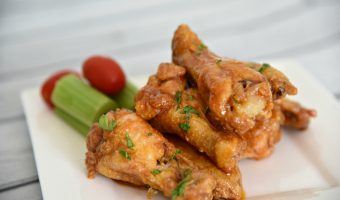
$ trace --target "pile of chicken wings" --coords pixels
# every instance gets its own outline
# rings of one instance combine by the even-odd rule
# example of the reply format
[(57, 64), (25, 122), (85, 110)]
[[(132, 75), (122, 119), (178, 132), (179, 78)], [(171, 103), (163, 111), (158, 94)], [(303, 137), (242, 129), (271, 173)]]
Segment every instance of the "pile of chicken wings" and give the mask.
[(202, 200), (209, 199), (245, 199), (245, 193), (242, 187), (242, 179), (238, 164), (239, 160), (248, 158), (259, 160), (267, 157), (272, 154), (275, 144), (280, 141), (282, 134), (282, 127), (303, 130), (307, 128), (311, 117), (316, 117), (316, 111), (302, 107), (299, 103), (286, 99), (287, 95), (297, 95), (297, 89), (282, 72), (267, 64), (240, 61), (228, 58), (223, 58), (213, 53), (197, 36), (187, 25), (180, 25), (175, 33), (172, 42), (172, 63), (161, 63), (156, 73), (150, 77), (147, 83), (138, 93), (135, 99), (135, 112), (123, 109), (110, 112), (106, 114), (107, 120), (115, 122), (115, 128), (109, 131), (101, 128), (95, 123), (88, 134), (87, 143), (86, 164), (89, 178), (94, 178), (97, 172), (109, 178), (126, 182), (139, 186), (149, 186), (148, 196), (151, 197), (154, 190), (160, 191), (167, 197), (174, 199)]

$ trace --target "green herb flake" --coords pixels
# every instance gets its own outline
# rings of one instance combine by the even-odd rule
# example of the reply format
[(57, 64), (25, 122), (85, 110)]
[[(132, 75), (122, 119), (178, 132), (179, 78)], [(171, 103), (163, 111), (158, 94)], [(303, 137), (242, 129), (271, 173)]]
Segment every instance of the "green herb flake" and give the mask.
[(262, 65), (258, 71), (259, 71), (262, 75), (265, 70), (266, 69), (272, 66), (268, 65), (270, 64), (265, 63), (263, 64)]
[(161, 173), (162, 172), (158, 169), (155, 169), (150, 172), (155, 176)]
[(200, 114), (196, 109), (191, 106), (185, 106), (182, 110), (181, 114), (187, 114), (187, 115), (191, 114), (195, 114), (199, 116)]
[(218, 64), (222, 62), (222, 59), (218, 59), (217, 61), (216, 59), (216, 64)]
[(202, 51), (208, 47), (202, 43), (199, 45), (198, 45), (196, 53), (196, 55), (199, 55), (197, 56), (201, 55)]
[(188, 100), (192, 101), (194, 98), (192, 95), (188, 95)]
[(127, 131), (125, 134), (126, 142), (127, 142), (127, 146), (130, 150), (131, 149), (135, 146), (128, 133)]
[(171, 200), (175, 200), (178, 197), (183, 195), (185, 188), (188, 182), (190, 181), (191, 177), (191, 171), (187, 171), (185, 174), (185, 177), (180, 181), (176, 187), (172, 192), (172, 195)]
[(173, 160), (177, 160), (177, 156), (176, 158), (177, 155), (182, 153), (183, 152), (179, 149), (176, 149), (175, 153), (171, 156), (172, 161)]
[(177, 91), (175, 95), (175, 100), (177, 104), (177, 110), (179, 107), (181, 102), (182, 94), (180, 91)]
[(148, 135), (146, 136), (152, 136), (154, 134), (150, 132), (146, 134)]
[(207, 46), (203, 43), (201, 43), (198, 47), (199, 50), (201, 51), (207, 48)]
[(129, 154), (127, 154), (129, 153), (125, 151), (121, 149), (120, 148), (119, 153), (120, 155), (125, 158), (129, 160), (131, 160), (131, 158)]
[(112, 131), (116, 126), (116, 121), (114, 120), (109, 120), (107, 115), (105, 114), (104, 114), (100, 116), (98, 124), (99, 124), (99, 127), (107, 131)]
[(190, 125), (187, 123), (180, 123), (179, 126), (182, 130), (186, 132), (190, 129)]

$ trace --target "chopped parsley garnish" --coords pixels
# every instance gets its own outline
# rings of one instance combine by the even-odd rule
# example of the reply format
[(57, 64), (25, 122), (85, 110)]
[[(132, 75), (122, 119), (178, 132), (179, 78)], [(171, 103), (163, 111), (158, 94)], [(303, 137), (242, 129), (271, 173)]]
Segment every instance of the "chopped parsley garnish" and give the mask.
[(190, 125), (187, 123), (180, 123), (179, 126), (182, 130), (186, 132), (190, 129)]
[(146, 134), (149, 136), (152, 136), (154, 134), (150, 132)]
[(106, 114), (102, 114), (104, 115), (100, 116), (98, 124), (99, 124), (99, 127), (107, 131), (112, 131), (116, 126), (116, 121), (114, 120), (109, 120), (107, 115)]
[(176, 149), (175, 153), (171, 156), (171, 159), (176, 160), (177, 160), (177, 156), (176, 158), (177, 155), (182, 153), (183, 152), (179, 149)]
[(208, 47), (204, 44), (202, 43), (200, 44), (199, 44), (197, 48), (196, 55), (198, 55), (199, 56), (202, 52), (203, 50), (207, 48)]
[(131, 160), (131, 158), (129, 154), (127, 154), (129, 153), (125, 151), (121, 149), (120, 148), (119, 153), (120, 155), (125, 158), (129, 160)]
[(207, 46), (203, 43), (201, 43), (198, 47), (199, 50), (201, 51), (207, 48)]
[(216, 59), (216, 64), (218, 64), (222, 62), (222, 59), (218, 59), (217, 61)]
[(194, 98), (192, 95), (188, 95), (188, 100), (192, 101)]
[(189, 122), (191, 115), (192, 114), (196, 114), (198, 117), (200, 114), (196, 109), (191, 106), (188, 105), (186, 106), (182, 109), (181, 114), (185, 114), (185, 121), (186, 119), (185, 123), (180, 123), (179, 126), (183, 131), (187, 132), (190, 128)]
[(265, 63), (263, 64), (262, 65), (258, 71), (262, 74), (265, 70), (266, 69), (270, 67), (272, 67), (268, 64)]
[(131, 149), (135, 146), (128, 133), (127, 131), (125, 134), (125, 135), (127, 146), (130, 150)]
[(189, 181), (190, 181), (191, 177), (191, 171), (185, 173), (185, 177), (180, 181), (176, 187), (172, 192), (172, 195), (171, 200), (175, 200), (176, 198), (177, 197), (182, 196), (184, 192), (186, 186)]
[(175, 95), (175, 99), (177, 106), (177, 110), (179, 108), (181, 101), (182, 93), (179, 91), (177, 91)]
[(154, 175), (154, 176), (160, 174), (162, 172), (158, 169), (155, 169), (150, 172)]
[(185, 106), (182, 110), (181, 114), (184, 114), (188, 115), (192, 113), (193, 114), (195, 114), (199, 116), (200, 114), (196, 109), (191, 106)]

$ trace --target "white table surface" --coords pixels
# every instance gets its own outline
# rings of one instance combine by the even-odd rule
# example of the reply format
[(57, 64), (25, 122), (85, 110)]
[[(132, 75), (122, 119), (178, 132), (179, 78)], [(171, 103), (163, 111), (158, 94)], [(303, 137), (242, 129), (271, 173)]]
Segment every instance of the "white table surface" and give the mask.
[(263, 0), (217, 0), (213, 1), (195, 0), (146, 0), (142, 1), (122, 0), (113, 1), (105, 0), (98, 1), (82, 0), (69, 1), (65, 0), (54, 1), (50, 0), (1, 0), (0, 5), (0, 199), (42, 199), (41, 192), (27, 127), (19, 95), (22, 90), (29, 87), (36, 87), (51, 73), (57, 70), (67, 68), (80, 69), (82, 61), (90, 55), (101, 54), (112, 56), (120, 62), (128, 76), (149, 73), (153, 73), (160, 62), (170, 61), (170, 42), (173, 32), (180, 23), (187, 23), (199, 34), (208, 46), (220, 55), (242, 59), (260, 61), (289, 58), (297, 60), (340, 100), (340, 33), (340, 0), (287, 0), (283, 1)]

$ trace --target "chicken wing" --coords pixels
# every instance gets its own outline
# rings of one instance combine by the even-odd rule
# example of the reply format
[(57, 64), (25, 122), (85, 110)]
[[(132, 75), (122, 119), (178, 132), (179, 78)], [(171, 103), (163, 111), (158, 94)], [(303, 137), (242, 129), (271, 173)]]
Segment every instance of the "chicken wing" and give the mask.
[[(268, 157), (272, 153), (274, 149), (274, 145), (280, 141), (282, 133), (281, 128), (282, 123), (283, 125), (284, 118), (279, 105), (276, 104), (272, 111), (272, 116), (268, 119), (261, 120), (257, 121), (254, 127), (243, 134), (241, 138), (246, 144), (245, 149), (241, 150), (240, 155), (241, 158), (249, 158), (259, 160)], [(205, 113), (206, 116), (217, 130), (222, 131), (224, 129), (220, 127), (218, 123), (214, 123), (210, 116), (210, 111)], [(198, 95), (197, 90), (191, 89), (192, 96)], [(199, 101), (200, 106), (205, 107), (202, 101)], [(225, 134), (230, 134), (229, 132)]]
[(272, 153), (274, 149), (274, 145), (280, 141), (282, 133), (281, 128), (284, 118), (281, 112), (280, 107), (276, 105), (272, 111), (272, 115), (271, 118), (259, 121), (257, 121), (255, 127), (245, 133), (242, 138), (247, 142), (247, 147), (242, 153), (242, 158), (250, 158), (258, 160), (268, 157)]
[[(238, 199), (241, 194), (241, 199), (245, 199), (245, 191), (242, 192), (241, 181), (241, 176), (239, 168), (234, 168), (234, 170), (228, 173), (226, 173), (217, 168), (212, 162), (210, 162), (209, 158), (199, 152), (192, 146), (183, 140), (178, 137), (170, 134), (166, 134), (163, 136), (167, 139), (179, 149), (183, 152), (182, 154), (196, 165), (199, 169), (204, 171), (208, 174), (210, 174), (215, 178), (216, 182), (216, 187), (214, 191), (214, 197), (217, 199), (224, 199), (232, 194), (237, 196)], [(224, 189), (228, 187), (228, 190)]]
[(243, 139), (247, 141), (247, 146), (246, 150), (242, 153), (241, 157), (244, 158), (262, 159), (270, 155), (274, 149), (274, 145), (280, 140), (282, 133), (281, 126), (283, 126), (299, 130), (303, 130), (307, 128), (309, 124), (310, 118), (316, 116), (316, 111), (312, 109), (308, 109), (303, 107), (297, 102), (293, 101), (284, 98), (275, 101), (275, 105), (272, 114), (271, 118), (261, 121), (257, 122), (254, 128), (247, 132), (243, 135)]
[[(94, 178), (97, 172), (111, 179), (125, 181), (140, 186), (147, 186), (162, 191), (164, 195), (173, 199), (203, 200), (214, 199), (240, 199), (242, 196), (242, 189), (239, 171), (236, 168), (231, 177), (225, 174), (199, 156), (194, 158), (190, 157), (191, 153), (187, 153), (177, 148), (160, 134), (157, 130), (153, 129), (148, 123), (131, 111), (123, 110), (119, 110), (115, 112), (110, 112), (105, 115), (107, 123), (114, 123), (113, 130), (107, 130), (98, 126), (98, 124), (93, 125), (87, 138), (87, 143), (86, 164), (89, 178)], [(222, 182), (210, 172), (220, 173), (225, 182)], [(201, 167), (197, 165), (196, 160), (200, 160)]]
[(283, 125), (286, 127), (295, 129), (299, 130), (303, 130), (307, 128), (309, 124), (310, 118), (315, 117), (316, 117), (317, 113), (314, 109), (310, 109), (304, 108), (300, 103), (290, 100), (286, 99), (282, 99), (276, 102), (280, 107), (282, 113), (283, 113), (284, 117), (284, 121)]
[(269, 83), (271, 87), (271, 90), (274, 101), (275, 100), (283, 98), (287, 95), (296, 95), (298, 91), (297, 89), (282, 72), (278, 70), (274, 67), (266, 63), (262, 64), (257, 63), (253, 62), (243, 62), (245, 66), (247, 66), (255, 71), (260, 72), (266, 79)]
[(296, 94), (297, 90), (282, 73), (266, 64), (262, 65), (230, 59), (224, 59), (212, 53), (208, 49), (197, 36), (196, 34), (191, 31), (189, 27), (181, 24), (175, 33), (172, 41), (173, 59), (174, 63), (185, 67), (196, 82), (201, 95), (211, 111), (215, 121), (219, 122), (224, 129), (242, 134), (254, 127), (257, 120), (265, 119), (270, 117), (273, 106), (273, 99), (285, 96), (287, 94)]
[(242, 153), (241, 158), (251, 158), (259, 160), (266, 157), (270, 155), (274, 149), (274, 145), (280, 140), (282, 135), (281, 126), (283, 126), (299, 130), (303, 130), (307, 128), (309, 124), (310, 118), (315, 117), (316, 115), (316, 111), (312, 109), (308, 109), (303, 107), (297, 102), (293, 101), (284, 98), (275, 101), (275, 105), (272, 114), (271, 118), (262, 121), (258, 121), (253, 129), (247, 132), (243, 135), (243, 139), (247, 141), (247, 146), (246, 150)]
[[(207, 155), (222, 169), (227, 172), (232, 170), (236, 166), (241, 152), (245, 147), (245, 143), (236, 135), (231, 133), (227, 135), (223, 132), (216, 131), (205, 117), (205, 109), (202, 105), (199, 94), (196, 89), (185, 89), (186, 82), (184, 77), (185, 73), (185, 69), (179, 66), (172, 64), (166, 64), (162, 63), (159, 67), (157, 74), (150, 77), (148, 83), (139, 92), (136, 97), (136, 113), (145, 119), (149, 120), (152, 125), (160, 131), (175, 134), (179, 136), (197, 148), (201, 152), (203, 152)], [(162, 79), (161, 72), (177, 70), (179, 73), (174, 73), (170, 76), (171, 73), (165, 73), (169, 75), (166, 79)]]

